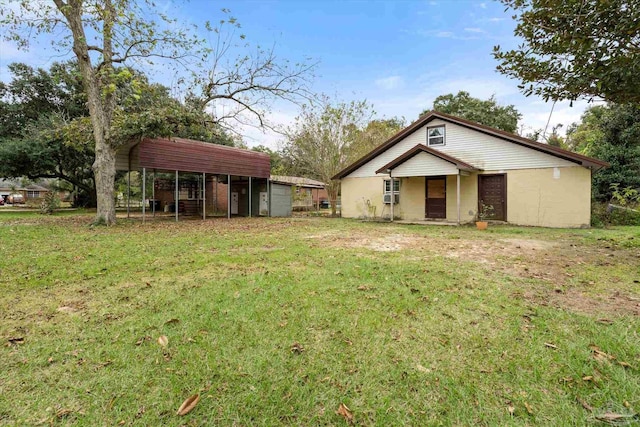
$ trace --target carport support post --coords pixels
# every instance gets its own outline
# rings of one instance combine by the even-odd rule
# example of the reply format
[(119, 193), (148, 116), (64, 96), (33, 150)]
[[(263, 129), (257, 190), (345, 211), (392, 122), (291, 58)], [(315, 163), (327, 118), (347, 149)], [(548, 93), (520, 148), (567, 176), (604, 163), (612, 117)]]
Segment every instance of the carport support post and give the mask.
[(228, 173), (227, 178), (228, 189), (227, 192), (228, 201), (227, 212), (227, 218), (230, 219), (231, 217), (231, 204), (232, 206), (231, 199), (231, 175), (229, 174)]
[(174, 205), (175, 215), (176, 223), (178, 220), (178, 214), (179, 208), (178, 204), (179, 192), (179, 181), (178, 172), (176, 169), (175, 174), (175, 194)]
[(390, 221), (393, 222), (394, 220), (394, 203), (395, 199), (394, 186), (394, 182), (391, 169), (388, 170), (390, 180), (390, 217), (391, 217)]
[(271, 193), (270, 182), (270, 178), (267, 178), (267, 217), (271, 217)]
[(131, 172), (132, 171), (128, 170), (127, 181), (127, 218), (131, 217), (130, 216), (130, 184)]
[(203, 173), (202, 177), (203, 179), (202, 191), (203, 211), (203, 220), (207, 219), (206, 218), (206, 173)]
[(142, 188), (142, 216), (143, 224), (145, 223), (146, 217), (145, 215), (146, 213), (145, 199), (146, 193), (146, 168), (143, 167)]
[(458, 170), (457, 178), (456, 182), (457, 188), (456, 187), (457, 194), (456, 192), (457, 198), (457, 221), (458, 225), (460, 225), (461, 211), (461, 179), (460, 170)]
[(249, 209), (248, 216), (251, 217), (252, 215), (252, 178), (253, 177), (249, 176), (248, 190), (249, 204)]
[(156, 205), (155, 196), (155, 176), (156, 172), (154, 168), (153, 170), (152, 177), (152, 201), (153, 199), (152, 208), (152, 212), (154, 218), (155, 216), (155, 209)]

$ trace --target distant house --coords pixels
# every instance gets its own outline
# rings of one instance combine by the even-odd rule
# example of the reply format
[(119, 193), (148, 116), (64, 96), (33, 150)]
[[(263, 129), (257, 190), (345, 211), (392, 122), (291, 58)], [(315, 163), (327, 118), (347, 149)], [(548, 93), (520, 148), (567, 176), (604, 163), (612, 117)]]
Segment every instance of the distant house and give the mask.
[(591, 175), (608, 164), (603, 161), (537, 142), (506, 132), (446, 114), (430, 112), (333, 177), (341, 181), (342, 216), (355, 218), (373, 215), (411, 220), (437, 220), (449, 222), (464, 223), (473, 221), (482, 207), (490, 207), (491, 219), (522, 225), (558, 227), (580, 227), (590, 225)]
[(328, 195), (325, 189), (325, 183), (311, 179), (302, 177), (275, 175), (271, 175), (271, 181), (290, 185), (294, 187), (293, 200), (293, 210), (309, 210), (317, 208), (328, 202)]
[(35, 184), (22, 185), (18, 180), (0, 179), (0, 197), (2, 197), (5, 202), (10, 202), (10, 196), (14, 194), (21, 194), (24, 202), (41, 199), (46, 193), (50, 191), (49, 189), (43, 186)]

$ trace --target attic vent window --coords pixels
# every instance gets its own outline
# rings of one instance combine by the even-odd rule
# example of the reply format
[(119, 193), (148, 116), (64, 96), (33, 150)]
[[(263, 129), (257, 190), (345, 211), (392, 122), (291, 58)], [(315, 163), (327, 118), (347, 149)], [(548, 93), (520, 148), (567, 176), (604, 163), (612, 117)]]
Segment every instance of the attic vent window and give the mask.
[(428, 146), (445, 146), (445, 126), (439, 126), (437, 127), (431, 127), (427, 128), (427, 138)]

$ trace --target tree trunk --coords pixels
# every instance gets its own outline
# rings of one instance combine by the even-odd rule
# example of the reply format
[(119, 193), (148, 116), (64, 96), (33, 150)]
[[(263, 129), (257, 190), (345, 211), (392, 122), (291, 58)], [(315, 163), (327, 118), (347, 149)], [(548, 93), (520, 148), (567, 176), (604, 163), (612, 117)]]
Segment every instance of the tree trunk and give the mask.
[(97, 209), (95, 222), (110, 225), (115, 224), (116, 220), (115, 213), (115, 199), (114, 194), (116, 166), (116, 151), (108, 144), (103, 141), (100, 143), (96, 140), (96, 145), (95, 160), (93, 164), (96, 185)]

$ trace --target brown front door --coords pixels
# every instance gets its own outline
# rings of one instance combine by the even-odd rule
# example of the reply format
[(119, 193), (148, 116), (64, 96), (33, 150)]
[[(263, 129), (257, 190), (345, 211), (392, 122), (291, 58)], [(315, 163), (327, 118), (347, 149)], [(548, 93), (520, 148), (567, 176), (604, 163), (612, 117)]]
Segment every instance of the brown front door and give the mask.
[(493, 206), (492, 214), (489, 219), (506, 221), (507, 217), (506, 204), (506, 174), (497, 174), (495, 175), (479, 175), (479, 204), (478, 209), (482, 209), (482, 204), (486, 205)]
[(425, 217), (428, 218), (441, 219), (446, 218), (446, 177), (435, 177), (437, 178), (427, 177), (425, 186), (426, 190)]

